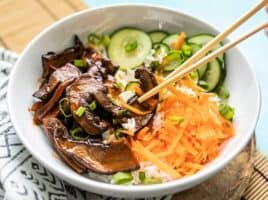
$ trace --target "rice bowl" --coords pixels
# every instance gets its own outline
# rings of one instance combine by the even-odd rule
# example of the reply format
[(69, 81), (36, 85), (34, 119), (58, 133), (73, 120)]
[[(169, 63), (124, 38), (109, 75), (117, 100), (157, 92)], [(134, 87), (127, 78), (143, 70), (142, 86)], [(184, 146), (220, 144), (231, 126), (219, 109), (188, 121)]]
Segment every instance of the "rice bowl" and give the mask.
[[(70, 39), (74, 33), (78, 33), (81, 38), (86, 38), (85, 34), (88, 30), (92, 30), (100, 25), (104, 32), (112, 32), (118, 28), (125, 26), (134, 26), (149, 31), (157, 29), (160, 21), (164, 30), (171, 32), (175, 32), (179, 29), (184, 31), (191, 35), (203, 32), (208, 32), (213, 34), (217, 34), (216, 30), (205, 23), (186, 15), (167, 9), (149, 6), (135, 5), (124, 5), (83, 11), (70, 17), (64, 19), (50, 27), (34, 39), (25, 50), (16, 65), (12, 73), (9, 86), (8, 99), (9, 108), (12, 121), (22, 141), (27, 148), (44, 166), (67, 181), (80, 187), (87, 190), (114, 196), (129, 197), (134, 197), (156, 196), (181, 191), (197, 184), (203, 181), (211, 176), (228, 163), (234, 156), (238, 154), (248, 141), (252, 135), (258, 116), (260, 103), (260, 99), (257, 81), (246, 60), (236, 47), (227, 54), (227, 71), (226, 84), (230, 91), (230, 104), (236, 108), (236, 117), (234, 121), (236, 132), (235, 136), (226, 144), (218, 157), (203, 169), (192, 176), (169, 182), (155, 185), (125, 186), (112, 185), (98, 182), (77, 174), (68, 168), (65, 164), (51, 156), (53, 150), (46, 140), (40, 128), (34, 126), (31, 122), (32, 115), (26, 111), (32, 103), (31, 95), (36, 89), (36, 83), (41, 74), (40, 55), (48, 51), (59, 51), (71, 45)], [(143, 20), (144, 23), (137, 24), (136, 19), (137, 10), (144, 13)], [(128, 9), (128, 14), (125, 19), (121, 19), (118, 15), (121, 9)], [(238, 72), (241, 74), (242, 80), (236, 81)], [(18, 106), (16, 100), (17, 96), (21, 99)], [(39, 142), (37, 144), (31, 143), (32, 139)], [(21, 80), (25, 76), (29, 76), (28, 80)], [(108, 23), (109, 25), (102, 26), (103, 22)], [(244, 97), (242, 103), (240, 100), (242, 95)], [(235, 65), (236, 62), (236, 67), (228, 67)], [(21, 66), (28, 66), (26, 69)], [(116, 22), (112, 19), (118, 19)], [(53, 40), (53, 43), (47, 42)]]

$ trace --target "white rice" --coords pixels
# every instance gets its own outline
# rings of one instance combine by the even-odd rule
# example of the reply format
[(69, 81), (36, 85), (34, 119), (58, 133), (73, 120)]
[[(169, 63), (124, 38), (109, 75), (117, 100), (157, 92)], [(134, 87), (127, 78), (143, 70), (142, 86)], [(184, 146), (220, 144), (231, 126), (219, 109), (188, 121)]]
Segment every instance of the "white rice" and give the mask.
[(127, 103), (129, 99), (133, 97), (135, 94), (134, 92), (130, 91), (125, 91), (121, 93), (120, 92), (119, 98), (120, 96), (120, 99)]
[(161, 126), (163, 122), (164, 114), (163, 112), (159, 112), (155, 114), (153, 120), (153, 126), (155, 129), (159, 129)]
[(135, 77), (135, 72), (132, 70), (128, 70), (125, 72), (121, 70), (118, 70), (115, 75), (115, 78), (116, 82), (120, 84), (124, 87), (131, 81), (138, 81)]
[(189, 88), (181, 86), (177, 86), (176, 89), (177, 89), (185, 94), (192, 96), (194, 96), (195, 98), (196, 94), (191, 88)]
[(150, 67), (152, 62), (157, 61), (158, 63), (162, 63), (164, 57), (167, 55), (165, 51), (161, 51), (157, 57), (154, 56), (155, 51), (153, 48), (145, 59), (144, 62), (145, 67), (149, 68)]
[(136, 123), (136, 122), (134, 118), (128, 118), (127, 123), (124, 123), (122, 124), (123, 128), (129, 130), (133, 132), (135, 131)]
[(220, 99), (219, 97), (215, 95), (216, 96), (209, 97), (209, 101), (213, 102), (217, 102), (215, 103), (219, 104), (221, 100)]

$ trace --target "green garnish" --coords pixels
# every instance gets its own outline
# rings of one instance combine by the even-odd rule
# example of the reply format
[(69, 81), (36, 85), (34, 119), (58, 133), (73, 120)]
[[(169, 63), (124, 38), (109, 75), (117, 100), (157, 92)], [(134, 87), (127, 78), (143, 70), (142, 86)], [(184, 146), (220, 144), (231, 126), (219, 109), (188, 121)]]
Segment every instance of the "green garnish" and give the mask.
[(71, 130), (70, 129), (70, 134), (73, 139), (78, 140), (84, 139), (88, 137), (88, 135), (86, 134), (83, 135), (82, 132), (83, 134), (83, 129), (79, 127), (75, 128)]
[(138, 46), (138, 44), (136, 40), (130, 40), (130, 42), (129, 40), (125, 46), (125, 51), (129, 53), (130, 52), (134, 51)]
[(145, 178), (146, 180), (146, 175), (144, 171), (140, 171), (139, 174), (139, 178), (140, 182), (144, 182)]
[(193, 70), (195, 71), (190, 72), (190, 74), (189, 74), (192, 79), (196, 82), (198, 82), (199, 78), (199, 75), (197, 70)]
[(86, 61), (81, 59), (75, 59), (74, 61), (74, 65), (77, 67), (86, 67), (87, 65)]
[(220, 98), (224, 100), (228, 99), (230, 95), (228, 90), (226, 90), (228, 89), (223, 86), (222, 86), (218, 88), (217, 93)]
[(120, 83), (116, 82), (114, 82), (113, 85), (113, 87), (117, 89), (121, 89), (121, 85), (122, 86)]
[(122, 117), (131, 116), (131, 113), (126, 110), (122, 110), (118, 112), (118, 116)]
[(127, 72), (127, 68), (123, 66), (120, 66), (119, 69), (120, 70), (124, 72)]
[(168, 119), (173, 122), (178, 123), (176, 124), (181, 124), (184, 120), (184, 118), (180, 116), (170, 116)]
[(69, 106), (69, 100), (66, 98), (62, 98), (59, 102), (59, 108), (61, 112), (65, 118), (68, 118), (72, 116), (72, 113), (66, 113), (66, 111), (64, 109), (64, 105), (66, 102)]
[(140, 171), (139, 174), (139, 179), (142, 184), (155, 184), (160, 183), (162, 182), (161, 178), (157, 178), (153, 177), (150, 178), (146, 177), (146, 175), (144, 171)]
[(199, 80), (198, 83), (198, 85), (205, 89), (208, 89), (208, 83), (207, 82), (203, 80)]
[(219, 107), (219, 111), (222, 116), (226, 119), (231, 121), (233, 119), (235, 112), (234, 108), (233, 108), (227, 104), (223, 103), (221, 103)]
[(117, 172), (117, 173), (113, 175), (112, 179), (113, 183), (119, 185), (127, 183), (133, 180), (133, 177), (131, 173), (127, 172)]
[(101, 42), (102, 42), (105, 47), (108, 47), (110, 43), (110, 39), (109, 35), (103, 35), (102, 38)]
[(184, 55), (188, 57), (192, 55), (192, 50), (191, 46), (187, 45), (183, 45), (182, 47), (182, 51)]
[(180, 50), (173, 50), (171, 51), (170, 51), (168, 55), (164, 57), (162, 62), (161, 65), (163, 67), (164, 71), (172, 71), (181, 65), (185, 60), (185, 56), (184, 56), (182, 51)]
[(151, 62), (150, 68), (151, 67), (153, 71), (158, 70), (158, 69), (160, 65), (159, 61), (155, 61)]
[(115, 138), (118, 139), (119, 139), (121, 134), (121, 130), (124, 130), (121, 128), (119, 128), (115, 130)]
[(88, 36), (88, 42), (89, 44), (98, 45), (102, 42), (102, 37), (99, 35), (94, 33), (90, 33)]
[(96, 101), (92, 101), (88, 106), (91, 111), (94, 111), (97, 107)]
[(81, 106), (76, 110), (75, 114), (80, 117), (83, 115), (86, 109), (85, 107)]
[(162, 182), (161, 178), (146, 178), (143, 182), (143, 184), (157, 184), (162, 183)]
[(112, 123), (113, 125), (117, 125), (118, 124), (118, 120), (116, 119), (112, 119)]

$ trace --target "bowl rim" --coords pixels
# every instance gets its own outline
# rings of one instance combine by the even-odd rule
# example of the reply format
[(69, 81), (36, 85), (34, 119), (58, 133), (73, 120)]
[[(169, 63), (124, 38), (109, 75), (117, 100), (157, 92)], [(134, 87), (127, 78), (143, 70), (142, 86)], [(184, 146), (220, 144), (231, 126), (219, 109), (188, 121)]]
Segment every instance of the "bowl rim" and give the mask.
[(169, 12), (175, 15), (182, 15), (190, 19), (201, 23), (219, 32), (219, 29), (213, 25), (209, 24), (200, 17), (189, 13), (164, 6), (144, 3), (121, 3), (119, 4), (115, 4), (86, 9), (67, 16), (48, 26), (36, 36), (34, 38), (23, 51), (19, 57), (11, 72), (8, 86), (7, 99), (8, 107), (10, 118), (19, 138), (30, 153), (45, 167), (55, 174), (55, 175), (72, 184), (85, 189), (89, 186), (96, 191), (100, 190), (107, 194), (108, 193), (114, 194), (117, 193), (121, 193), (120, 196), (129, 193), (137, 193), (141, 192), (143, 194), (147, 193), (167, 190), (168, 191), (174, 190), (179, 187), (184, 187), (204, 179), (214, 174), (221, 169), (240, 152), (249, 141), (253, 134), (260, 114), (261, 100), (260, 86), (255, 73), (247, 58), (239, 47), (235, 47), (240, 53), (247, 64), (251, 74), (253, 75), (253, 81), (256, 85), (257, 89), (257, 94), (256, 98), (257, 106), (256, 117), (252, 123), (246, 135), (239, 145), (236, 146), (226, 157), (222, 158), (220, 162), (215, 162), (208, 170), (204, 169), (191, 176), (159, 184), (151, 185), (137, 185), (133, 186), (125, 185), (113, 185), (113, 184), (96, 181), (92, 179), (75, 174), (65, 173), (65, 170), (61, 170), (48, 163), (46, 158), (32, 149), (29, 141), (24, 136), (18, 125), (14, 123), (16, 116), (11, 101), (12, 97), (10, 92), (14, 86), (15, 80), (14, 80), (17, 69), (21, 62), (23, 57), (34, 44), (48, 32), (56, 27), (60, 24), (73, 18), (79, 17), (87, 13), (105, 9), (134, 7), (138, 7), (150, 9), (158, 9)]

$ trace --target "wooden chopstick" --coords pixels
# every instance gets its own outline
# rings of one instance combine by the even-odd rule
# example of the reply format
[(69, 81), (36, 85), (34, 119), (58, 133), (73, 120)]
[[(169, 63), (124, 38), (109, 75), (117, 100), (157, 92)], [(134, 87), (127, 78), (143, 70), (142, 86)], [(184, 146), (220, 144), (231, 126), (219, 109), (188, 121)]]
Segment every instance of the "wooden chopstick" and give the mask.
[(214, 47), (218, 44), (223, 40), (232, 32), (238, 27), (246, 21), (257, 12), (266, 5), (268, 4), (268, 0), (262, 0), (262, 1), (258, 3), (258, 4), (245, 14), (242, 16), (234, 23), (230, 26), (224, 31), (218, 35), (204, 46), (197, 52), (191, 57), (182, 64), (182, 65), (167, 76), (166, 79), (168, 79), (176, 74), (180, 71), (194, 63), (202, 57)]
[(138, 100), (140, 103), (148, 99), (159, 92), (162, 89), (170, 84), (171, 84), (177, 81), (184, 76), (195, 69), (205, 64), (206, 64), (220, 55), (226, 51), (240, 43), (261, 30), (268, 28), (268, 23), (264, 23), (264, 24), (258, 26), (251, 31), (242, 36), (235, 40), (227, 44), (204, 57), (197, 62), (190, 66), (184, 69), (170, 78), (166, 79), (161, 83), (146, 93), (141, 96)]

